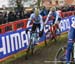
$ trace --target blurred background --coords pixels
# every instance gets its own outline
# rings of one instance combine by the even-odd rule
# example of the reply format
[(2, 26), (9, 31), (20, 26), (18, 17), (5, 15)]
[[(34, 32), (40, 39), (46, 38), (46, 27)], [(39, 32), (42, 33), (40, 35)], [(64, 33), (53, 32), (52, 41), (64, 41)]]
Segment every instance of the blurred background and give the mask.
[(0, 20), (0, 25), (3, 24), (14, 21), (22, 19), (26, 19), (30, 17), (31, 13), (33, 13), (35, 7), (39, 8), (40, 9), (40, 13), (42, 16), (46, 16), (48, 13), (51, 7), (55, 6), (57, 10), (61, 10), (62, 12), (71, 11), (73, 10), (74, 12), (75, 8), (75, 0), (0, 0), (0, 18), (1, 22)]

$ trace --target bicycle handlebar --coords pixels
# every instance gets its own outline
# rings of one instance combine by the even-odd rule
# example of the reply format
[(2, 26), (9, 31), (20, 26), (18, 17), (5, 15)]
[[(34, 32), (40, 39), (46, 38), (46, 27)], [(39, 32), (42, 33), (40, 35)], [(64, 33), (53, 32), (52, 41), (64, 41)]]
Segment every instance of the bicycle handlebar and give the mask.
[(28, 33), (28, 31), (32, 33), (40, 33), (36, 31), (33, 31), (28, 29), (27, 28), (26, 33)]

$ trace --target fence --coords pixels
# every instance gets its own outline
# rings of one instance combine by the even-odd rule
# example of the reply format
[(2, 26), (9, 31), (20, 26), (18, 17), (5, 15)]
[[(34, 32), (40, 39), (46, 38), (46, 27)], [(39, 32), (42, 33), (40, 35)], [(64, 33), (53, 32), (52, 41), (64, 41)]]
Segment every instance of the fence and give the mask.
[[(28, 19), (22, 19), (24, 20), (20, 20), (13, 22), (9, 22), (11, 23), (4, 24), (0, 26), (0, 34), (1, 34), (11, 31), (16, 31), (18, 29), (22, 29), (26, 28), (27, 23)], [(62, 17), (63, 18), (70, 16), (75, 15), (75, 11), (71, 11), (67, 12), (63, 12), (60, 14)], [(46, 17), (47, 16), (43, 17), (44, 22), (46, 18)], [(51, 18), (50, 20), (52, 20)]]

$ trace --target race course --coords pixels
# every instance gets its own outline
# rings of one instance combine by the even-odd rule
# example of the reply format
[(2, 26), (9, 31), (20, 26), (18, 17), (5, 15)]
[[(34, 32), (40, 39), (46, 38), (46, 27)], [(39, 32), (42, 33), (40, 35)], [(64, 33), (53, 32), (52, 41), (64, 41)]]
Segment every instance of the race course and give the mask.
[(57, 50), (61, 47), (65, 45), (66, 45), (67, 41), (67, 36), (66, 38), (67, 34), (65, 35), (66, 34), (62, 35), (59, 37), (58, 36), (57, 42), (51, 41), (49, 41), (48, 45), (45, 47), (39, 47), (41, 48), (37, 51), (36, 52), (33, 56), (29, 56), (28, 60), (25, 59), (25, 56), (24, 56), (20, 58), (15, 60), (16, 61), (12, 61), (9, 63), (6, 64), (54, 64), (54, 60)]

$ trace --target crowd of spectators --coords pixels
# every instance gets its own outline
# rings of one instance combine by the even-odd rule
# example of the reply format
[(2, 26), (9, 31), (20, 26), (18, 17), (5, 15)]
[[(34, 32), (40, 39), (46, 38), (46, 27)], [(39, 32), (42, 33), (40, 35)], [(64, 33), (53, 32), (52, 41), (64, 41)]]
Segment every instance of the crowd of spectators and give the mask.
[(75, 11), (75, 6), (73, 5), (65, 5), (67, 6), (63, 6), (59, 8), (57, 9), (59, 9), (63, 12), (71, 11)]
[[(9, 13), (5, 12), (0, 12), (0, 25), (3, 24), (10, 22), (12, 22), (18, 20), (25, 19), (30, 17), (31, 13), (33, 13), (33, 9), (31, 12), (27, 12), (26, 10), (26, 12), (22, 12), (10, 11)], [(62, 7), (56, 7), (57, 10), (61, 10), (63, 12), (71, 11), (75, 11), (75, 6), (66, 6)], [(44, 8), (46, 7), (41, 7), (43, 8), (40, 8), (40, 13), (43, 17), (44, 16), (48, 15), (49, 9)]]
[(25, 12), (20, 12), (10, 11), (9, 13), (5, 12), (0, 12), (0, 25), (3, 24), (10, 22), (11, 22), (23, 19), (29, 18), (31, 13), (33, 12), (27, 12), (23, 13)]

